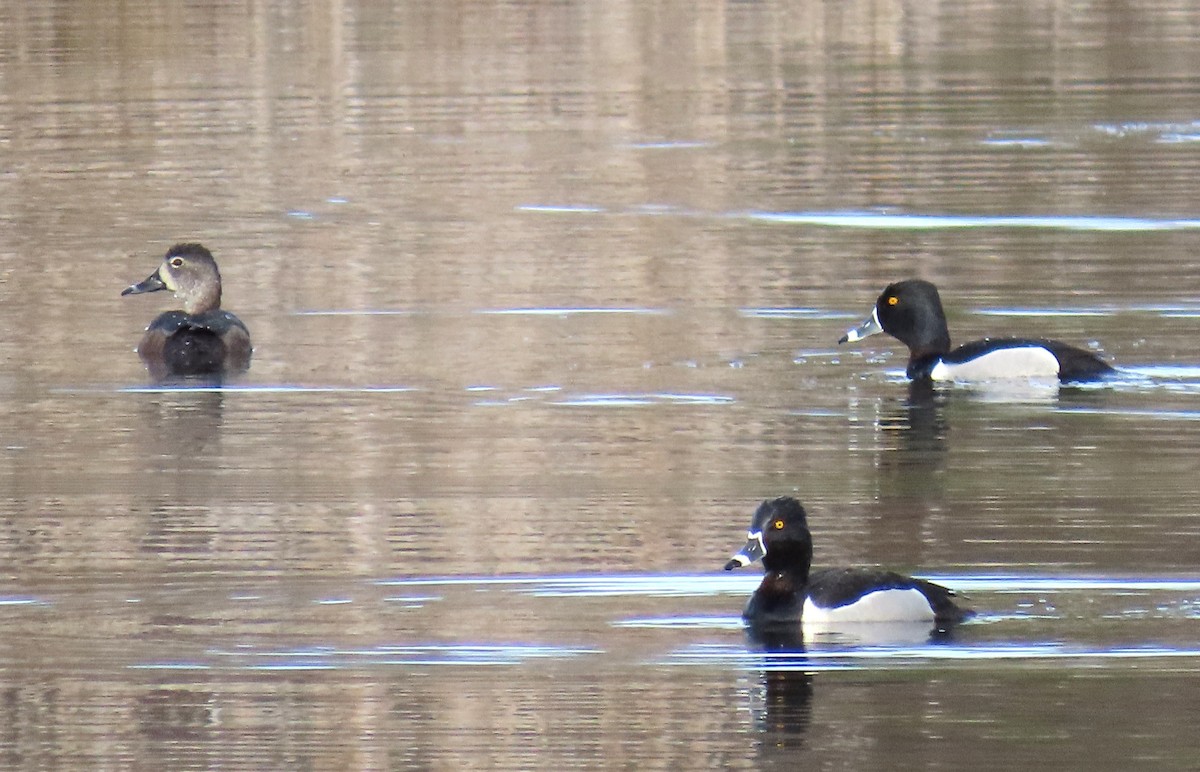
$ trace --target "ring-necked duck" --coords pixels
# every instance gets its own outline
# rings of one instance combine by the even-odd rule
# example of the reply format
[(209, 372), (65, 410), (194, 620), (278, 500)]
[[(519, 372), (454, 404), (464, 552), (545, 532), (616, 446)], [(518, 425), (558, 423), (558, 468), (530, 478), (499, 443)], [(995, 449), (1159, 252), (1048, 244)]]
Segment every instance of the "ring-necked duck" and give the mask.
[(183, 309), (165, 312), (157, 317), (146, 330), (137, 351), (155, 377), (213, 374), (241, 371), (248, 368), (252, 350), (248, 329), (235, 315), (220, 308), (221, 281), (216, 262), (206, 248), (195, 242), (174, 245), (166, 254), (159, 268), (143, 281), (124, 289), (122, 296), (170, 289), (183, 304)]
[(761, 558), (765, 573), (763, 580), (746, 605), (742, 617), (753, 624), (770, 624), (802, 620), (805, 625), (869, 622), (928, 622), (940, 625), (953, 625), (974, 613), (953, 603), (954, 592), (937, 584), (884, 570), (861, 568), (831, 568), (810, 572), (813, 546), (804, 508), (796, 499), (788, 496), (762, 502), (754, 514), (746, 543), (725, 566), (726, 570), (746, 566)]
[(1094, 354), (1054, 340), (1010, 338), (987, 338), (967, 343), (953, 350), (943, 308), (936, 287), (930, 282), (913, 279), (890, 284), (879, 297), (870, 316), (840, 339), (838, 343), (853, 342), (881, 332), (886, 332), (904, 343), (911, 352), (906, 372), (911, 379), (954, 380), (966, 381), (1016, 378), (1057, 377), (1062, 383), (1095, 380), (1114, 373), (1114, 369)]

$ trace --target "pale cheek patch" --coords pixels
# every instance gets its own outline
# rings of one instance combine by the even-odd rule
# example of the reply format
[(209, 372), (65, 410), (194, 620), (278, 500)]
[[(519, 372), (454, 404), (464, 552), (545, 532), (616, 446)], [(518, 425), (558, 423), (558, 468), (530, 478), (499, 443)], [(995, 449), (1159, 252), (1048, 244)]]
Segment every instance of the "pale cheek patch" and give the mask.
[(998, 380), (1018, 378), (1057, 377), (1059, 373), (1058, 359), (1047, 349), (1039, 347), (1017, 347), (996, 350), (967, 362), (951, 364), (940, 362), (931, 370), (930, 377), (938, 381), (967, 381)]
[(932, 621), (935, 617), (933, 610), (924, 595), (917, 589), (891, 589), (869, 593), (853, 603), (833, 608), (821, 608), (806, 598), (802, 614), (802, 622), (805, 626), (812, 625), (824, 626), (846, 623)]

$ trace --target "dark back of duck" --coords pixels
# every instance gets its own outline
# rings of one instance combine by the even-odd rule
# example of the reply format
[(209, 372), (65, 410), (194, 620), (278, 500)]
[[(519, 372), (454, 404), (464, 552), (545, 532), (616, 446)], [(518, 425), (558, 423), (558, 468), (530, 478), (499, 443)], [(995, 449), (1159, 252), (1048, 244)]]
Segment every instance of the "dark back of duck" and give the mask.
[(222, 373), (226, 367), (227, 348), (221, 337), (211, 330), (204, 328), (189, 327), (180, 329), (164, 341), (162, 353), (163, 363), (172, 374), (184, 376)]

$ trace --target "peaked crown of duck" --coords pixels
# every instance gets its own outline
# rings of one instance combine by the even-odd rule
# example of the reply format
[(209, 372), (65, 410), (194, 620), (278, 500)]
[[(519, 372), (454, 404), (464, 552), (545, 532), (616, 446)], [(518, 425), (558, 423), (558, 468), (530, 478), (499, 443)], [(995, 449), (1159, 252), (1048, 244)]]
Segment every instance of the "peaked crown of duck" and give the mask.
[(208, 249), (197, 243), (175, 245), (167, 252), (160, 270), (164, 283), (183, 304), (183, 310), (190, 315), (220, 309), (222, 289), (220, 273), (214, 258)]
[(891, 284), (885, 288), (876, 302), (875, 313), (882, 328), (908, 346), (914, 358), (947, 353), (952, 346), (944, 311), (937, 288), (930, 282), (918, 279), (911, 279)]
[(760, 558), (766, 573), (787, 573), (793, 575), (801, 586), (807, 581), (812, 559), (813, 547), (811, 534), (807, 526), (806, 512), (800, 502), (791, 497), (782, 497), (765, 501), (756, 510), (750, 526), (746, 545), (726, 566), (727, 570), (740, 565), (748, 565)]
[(216, 262), (208, 249), (197, 243), (182, 243), (174, 246), (167, 252), (159, 268), (145, 280), (126, 289), (122, 295), (169, 290), (182, 302), (184, 312), (191, 315), (201, 314), (219, 309), (221, 302), (221, 278)]

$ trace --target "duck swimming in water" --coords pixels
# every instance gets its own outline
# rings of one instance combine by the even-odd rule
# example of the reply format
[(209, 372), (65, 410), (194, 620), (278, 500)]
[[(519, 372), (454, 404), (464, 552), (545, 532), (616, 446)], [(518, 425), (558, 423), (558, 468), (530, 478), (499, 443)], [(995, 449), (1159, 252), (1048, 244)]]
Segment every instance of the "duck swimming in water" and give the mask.
[(157, 270), (144, 280), (125, 289), (121, 296), (168, 290), (183, 303), (183, 309), (162, 313), (147, 328), (137, 349), (139, 355), (154, 377), (161, 379), (173, 376), (217, 375), (247, 370), (252, 350), (248, 329), (235, 315), (221, 308), (221, 279), (217, 265), (208, 249), (197, 243), (180, 243), (169, 249)]
[(763, 581), (744, 607), (743, 617), (751, 626), (801, 624), (807, 628), (848, 623), (921, 623), (949, 627), (970, 617), (973, 612), (956, 604), (954, 592), (938, 584), (886, 570), (870, 568), (828, 568), (811, 571), (813, 544), (804, 507), (794, 498), (786, 496), (762, 502), (753, 516), (745, 544), (725, 565), (726, 570), (747, 566), (761, 559), (764, 569)]
[(1047, 378), (1066, 383), (1100, 380), (1117, 372), (1093, 353), (1054, 340), (1013, 338), (986, 338), (969, 342), (953, 349), (944, 312), (936, 286), (925, 280), (911, 279), (888, 285), (879, 296), (869, 317), (842, 337), (838, 343), (855, 342), (881, 332), (891, 335), (906, 345), (910, 353), (906, 374), (913, 380), (952, 381), (985, 381), (1021, 378)]

